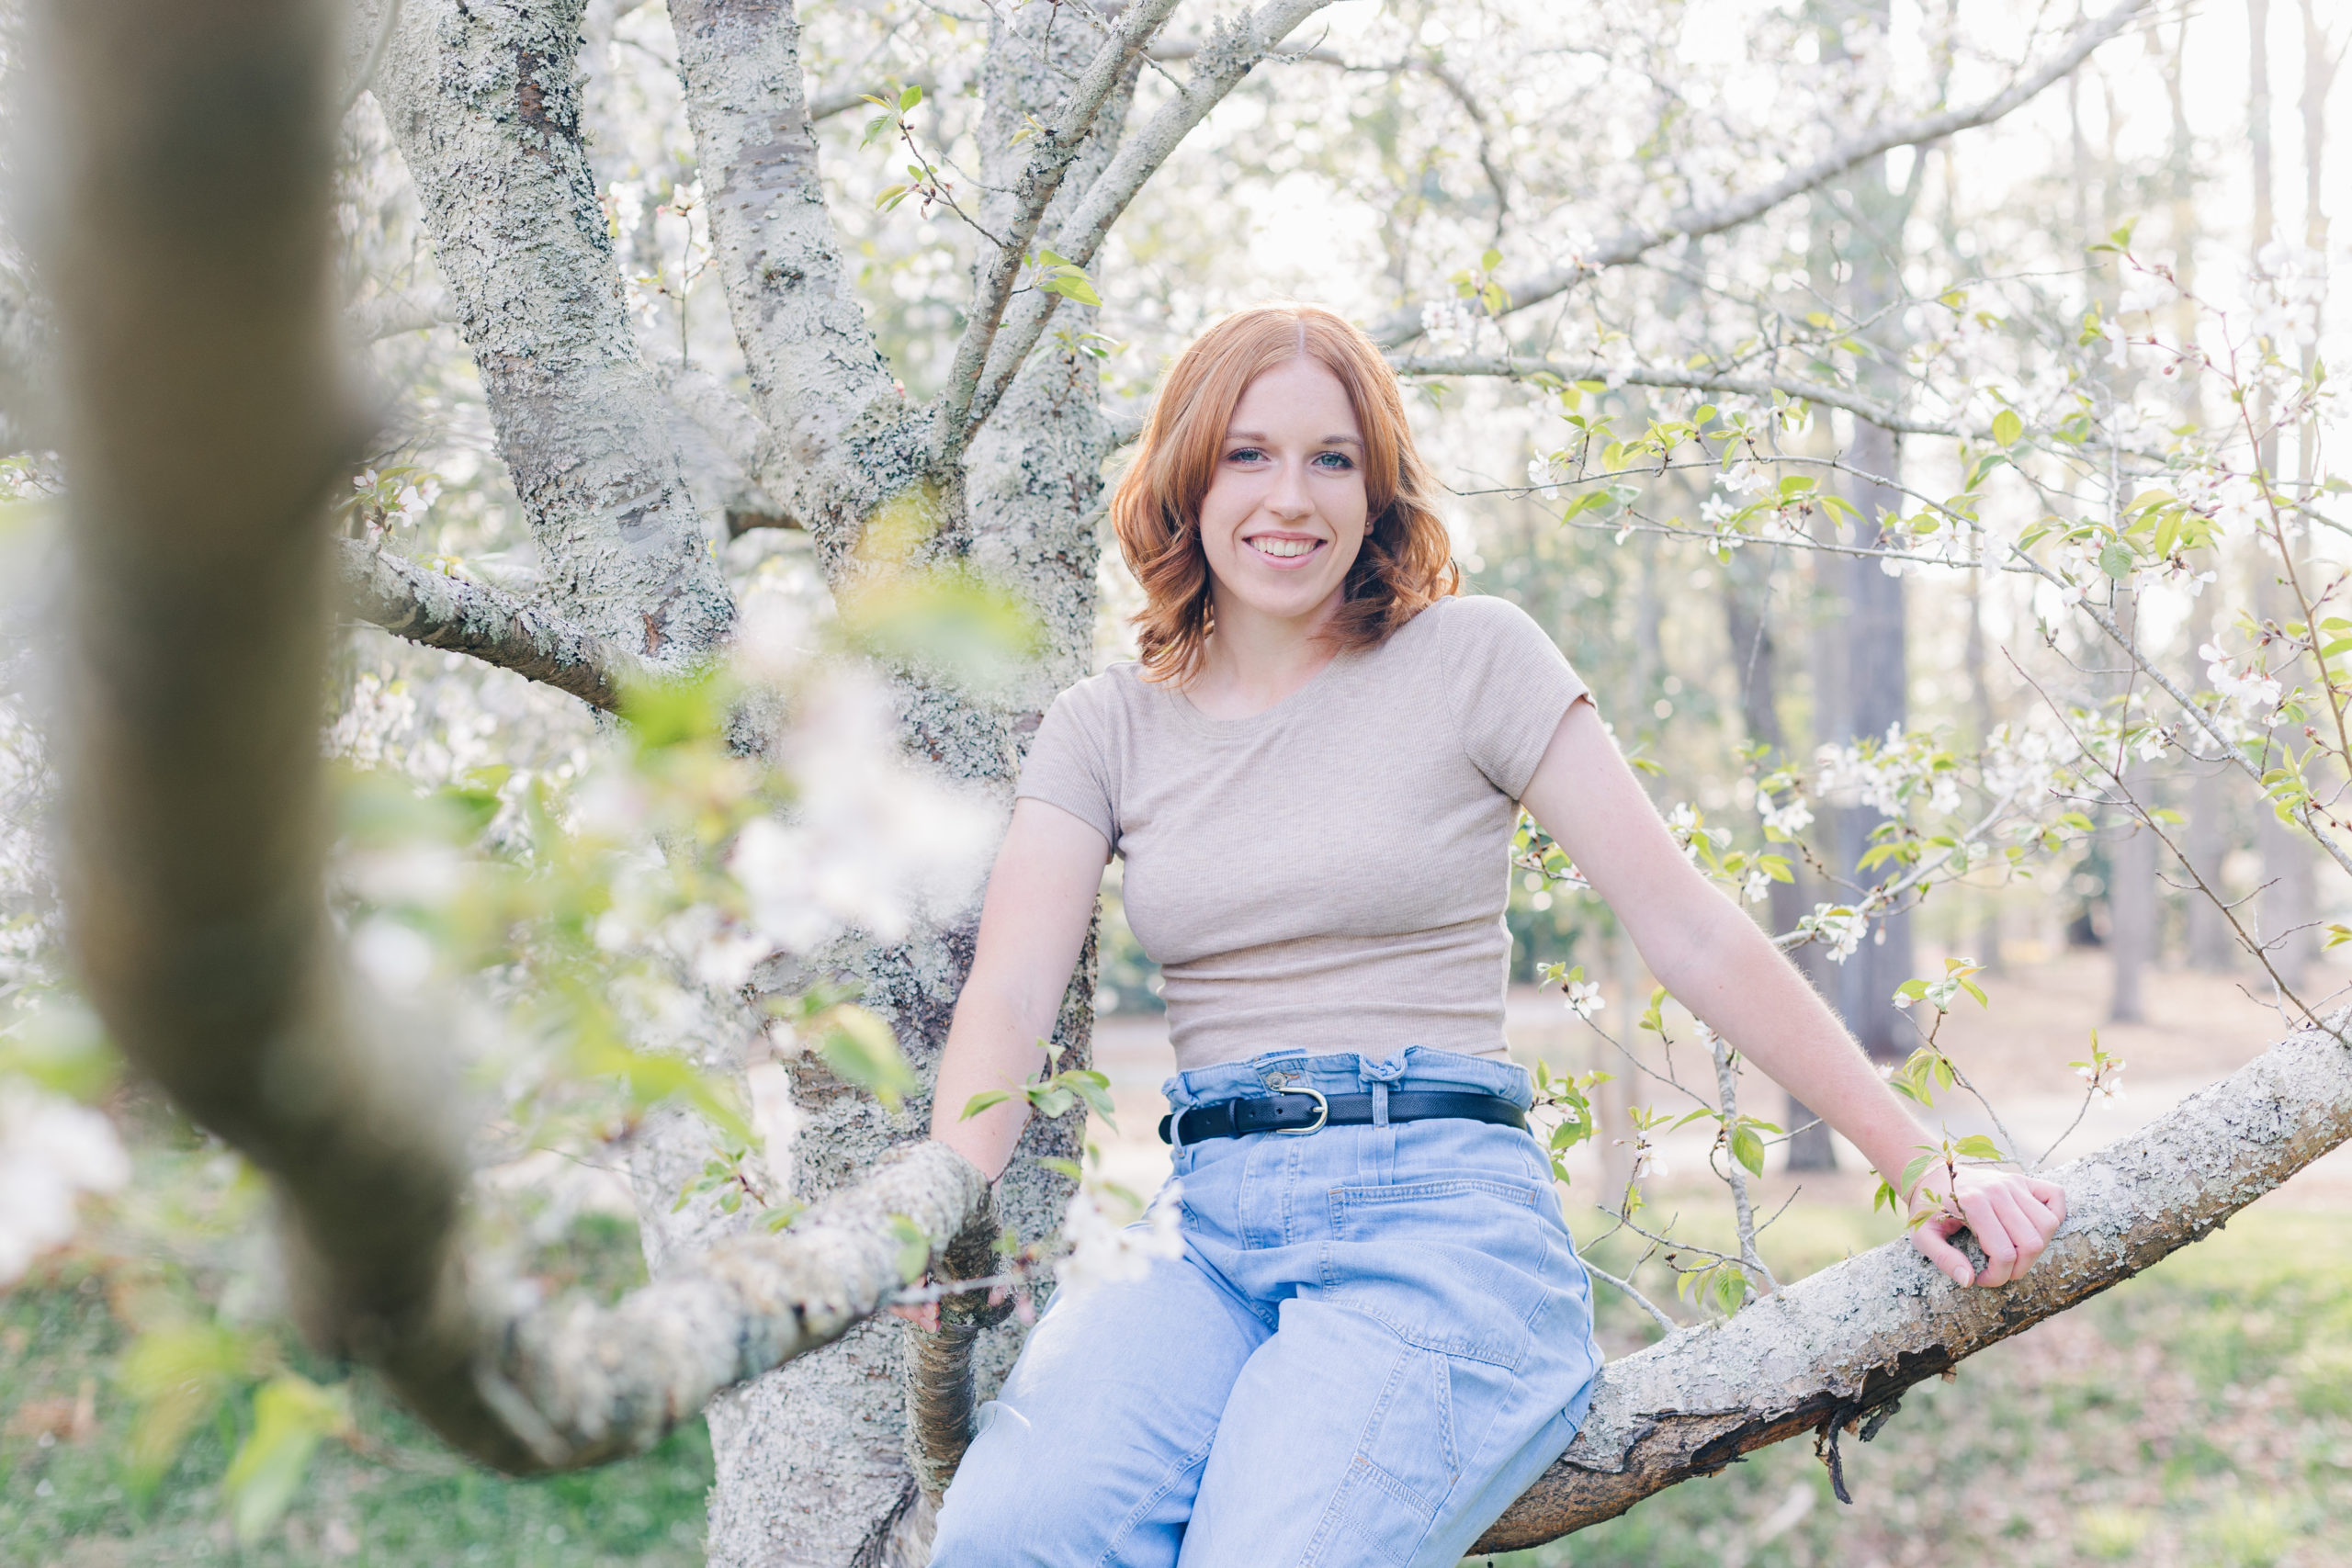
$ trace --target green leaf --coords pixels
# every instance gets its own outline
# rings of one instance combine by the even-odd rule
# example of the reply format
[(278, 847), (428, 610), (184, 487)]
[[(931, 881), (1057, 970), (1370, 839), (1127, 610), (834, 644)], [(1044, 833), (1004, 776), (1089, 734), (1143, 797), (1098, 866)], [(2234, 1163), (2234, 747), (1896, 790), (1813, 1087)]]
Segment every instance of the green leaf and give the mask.
[(989, 1090), (972, 1096), (959, 1116), (959, 1120), (968, 1120), (999, 1104), (1010, 1100), (1012, 1097), (1009, 1091), (1000, 1090)]
[(2003, 447), (2012, 446), (2023, 434), (2023, 421), (2014, 410), (2003, 409), (1995, 416), (1992, 425), (1992, 439)]
[(2129, 547), (2120, 543), (2106, 546), (2099, 553), (2098, 559), (2101, 570), (2106, 575), (2118, 581), (2125, 581), (2130, 577), (2136, 565), (2136, 556)]
[(126, 1481), (134, 1497), (149, 1495), (171, 1467), (190, 1433), (212, 1416), (232, 1390), (249, 1376), (258, 1350), (249, 1337), (216, 1324), (181, 1324), (148, 1331), (133, 1343), (117, 1366), (117, 1381), (137, 1409), (126, 1453)]
[(51, 998), (39, 1011), (24, 1013), (0, 1035), (0, 1073), (18, 1073), (51, 1092), (88, 1103), (101, 1100), (114, 1085), (120, 1065), (96, 1014), (76, 1001)]
[(832, 1010), (819, 1045), (820, 1055), (840, 1078), (872, 1092), (890, 1111), (899, 1111), (905, 1096), (917, 1089), (918, 1083), (888, 1026), (877, 1016), (859, 1006), (844, 1003)]
[(1480, 263), (1480, 271), (1491, 272), (1499, 266), (1503, 259), (1501, 253), (1498, 250), (1491, 248), (1483, 253)]
[(683, 679), (655, 679), (624, 682), (618, 710), (641, 752), (650, 752), (723, 734), (731, 693), (716, 667)]
[(1088, 278), (1082, 274), (1069, 273), (1047, 278), (1042, 286), (1046, 290), (1084, 305), (1098, 306), (1102, 302)]
[(238, 1542), (249, 1546), (278, 1520), (292, 1501), (321, 1438), (351, 1428), (347, 1395), (344, 1387), (323, 1388), (295, 1373), (283, 1371), (255, 1392), (253, 1427), (230, 1464), (222, 1482)]
[(901, 1214), (894, 1214), (888, 1217), (888, 1233), (899, 1244), (896, 1264), (900, 1278), (907, 1283), (913, 1283), (921, 1279), (929, 1268), (933, 1247), (932, 1238), (910, 1218)]
[(1961, 1156), (1978, 1159), (1997, 1160), (2003, 1157), (1998, 1146), (1984, 1134), (1973, 1134), (1960, 1140), (1954, 1146), (1954, 1152)]
[(1754, 1128), (1743, 1125), (1736, 1129), (1730, 1137), (1730, 1149), (1734, 1157), (1753, 1174), (1759, 1177), (1763, 1174), (1765, 1150), (1763, 1142)]
[(923, 91), (920, 85), (910, 85), (902, 91), (899, 100), (899, 109), (901, 114), (910, 110), (922, 102)]

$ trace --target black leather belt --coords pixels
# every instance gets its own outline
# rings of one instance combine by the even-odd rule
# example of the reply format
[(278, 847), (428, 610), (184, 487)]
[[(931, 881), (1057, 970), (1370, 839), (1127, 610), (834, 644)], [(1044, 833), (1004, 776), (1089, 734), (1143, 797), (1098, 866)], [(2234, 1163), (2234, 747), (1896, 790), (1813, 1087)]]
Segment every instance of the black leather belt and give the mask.
[[(1332, 1125), (1369, 1125), (1374, 1121), (1373, 1094), (1325, 1095), (1310, 1089), (1226, 1100), (1188, 1109), (1176, 1124), (1183, 1144), (1269, 1132), (1305, 1135)], [(1525, 1112), (1510, 1099), (1487, 1093), (1447, 1091), (1390, 1091), (1387, 1096), (1387, 1121), (1400, 1122), (1437, 1119), (1463, 1119), (1524, 1129)], [(1172, 1114), (1161, 1117), (1158, 1129), (1160, 1141), (1170, 1144)]]

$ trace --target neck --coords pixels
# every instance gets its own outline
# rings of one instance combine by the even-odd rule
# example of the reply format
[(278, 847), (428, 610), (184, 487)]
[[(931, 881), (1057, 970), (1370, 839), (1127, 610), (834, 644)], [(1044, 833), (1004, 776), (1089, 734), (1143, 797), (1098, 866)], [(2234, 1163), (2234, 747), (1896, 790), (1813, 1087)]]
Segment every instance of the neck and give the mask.
[(1202, 665), (1184, 689), (1196, 705), (1214, 711), (1214, 716), (1242, 716), (1271, 707), (1304, 686), (1329, 664), (1336, 653), (1335, 646), (1320, 637), (1343, 600), (1336, 588), (1331, 596), (1309, 614), (1296, 617), (1269, 616), (1215, 591), (1214, 628), (1204, 647)]

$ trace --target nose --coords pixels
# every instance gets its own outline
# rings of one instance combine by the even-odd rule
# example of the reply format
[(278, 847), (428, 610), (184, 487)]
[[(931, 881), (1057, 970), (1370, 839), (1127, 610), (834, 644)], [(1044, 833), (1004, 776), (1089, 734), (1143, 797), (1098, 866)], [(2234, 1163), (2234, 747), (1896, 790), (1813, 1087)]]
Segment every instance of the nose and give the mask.
[(1304, 466), (1284, 465), (1266, 495), (1264, 505), (1269, 512), (1285, 520), (1303, 518), (1312, 512), (1313, 505), (1304, 484)]

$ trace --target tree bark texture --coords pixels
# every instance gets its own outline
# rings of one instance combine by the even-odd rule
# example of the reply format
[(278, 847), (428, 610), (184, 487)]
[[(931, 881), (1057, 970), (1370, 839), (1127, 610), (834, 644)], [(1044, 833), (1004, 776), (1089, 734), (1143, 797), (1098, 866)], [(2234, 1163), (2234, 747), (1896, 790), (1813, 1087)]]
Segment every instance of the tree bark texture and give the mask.
[(392, 554), (345, 540), (336, 553), (335, 566), (342, 604), (353, 615), (422, 646), (459, 652), (565, 691), (601, 710), (616, 709), (624, 681), (650, 676), (650, 666), (566, 623), (548, 611), (497, 589), (438, 572)]
[[(689, 493), (660, 389), (628, 322), (621, 283), (580, 133), (577, 58), (583, 0), (401, 0), (392, 39), (371, 84), (423, 204), (437, 265), (484, 387), (500, 448), (539, 547), (555, 606), (588, 633), (650, 660), (701, 658), (726, 634), (733, 612), (705, 525)], [(383, 0), (365, 0), (353, 25), (366, 38), (381, 26)]]

